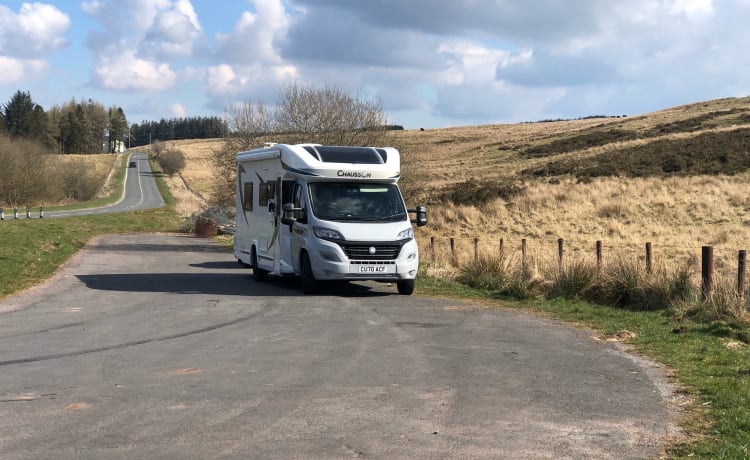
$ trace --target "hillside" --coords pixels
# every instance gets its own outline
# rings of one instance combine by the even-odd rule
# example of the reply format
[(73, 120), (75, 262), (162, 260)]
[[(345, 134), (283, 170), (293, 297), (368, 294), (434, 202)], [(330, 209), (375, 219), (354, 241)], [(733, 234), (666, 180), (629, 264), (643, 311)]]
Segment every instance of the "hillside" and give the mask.
[[(528, 239), (530, 251), (545, 259), (557, 254), (557, 238), (564, 238), (568, 254), (579, 252), (592, 257), (596, 240), (603, 240), (606, 257), (615, 254), (640, 254), (646, 242), (652, 242), (657, 260), (697, 256), (702, 245), (715, 245), (720, 267), (736, 265), (736, 250), (745, 248), (750, 234), (750, 182), (747, 170), (750, 165), (750, 98), (733, 98), (689, 104), (639, 116), (564, 121), (434, 129), (394, 132), (393, 144), (403, 153), (402, 184), (410, 206), (425, 202), (429, 207), (431, 224), (419, 231), (423, 251), (428, 253), (430, 236), (436, 238), (437, 253), (446, 256), (449, 237), (454, 237), (459, 253), (473, 255), (473, 238), (479, 237), (481, 246), (494, 251), (502, 237), (506, 249), (518, 250), (522, 238)], [(207, 159), (220, 140), (174, 143), (188, 156), (188, 167), (183, 175), (190, 188), (204, 195), (210, 194), (210, 175)]]

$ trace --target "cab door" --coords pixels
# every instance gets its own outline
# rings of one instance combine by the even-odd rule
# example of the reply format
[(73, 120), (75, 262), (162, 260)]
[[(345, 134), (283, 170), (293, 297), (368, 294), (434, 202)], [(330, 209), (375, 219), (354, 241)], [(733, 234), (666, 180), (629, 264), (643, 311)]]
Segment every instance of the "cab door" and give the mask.
[(280, 265), (281, 257), (281, 249), (280, 232), (281, 222), (280, 222), (282, 207), (282, 184), (281, 175), (279, 172), (274, 181), (268, 183), (268, 210), (269, 228), (272, 232), (268, 240), (267, 257), (273, 258), (273, 273), (281, 273)]
[(308, 218), (307, 195), (307, 184), (298, 181), (294, 186), (292, 202), (295, 209), (300, 209), (300, 211), (295, 211), (295, 220), (291, 227), (291, 232), (289, 244), (290, 246), (290, 252), (295, 272), (299, 274), (299, 258), (300, 250), (306, 247), (306, 240), (308, 236)]

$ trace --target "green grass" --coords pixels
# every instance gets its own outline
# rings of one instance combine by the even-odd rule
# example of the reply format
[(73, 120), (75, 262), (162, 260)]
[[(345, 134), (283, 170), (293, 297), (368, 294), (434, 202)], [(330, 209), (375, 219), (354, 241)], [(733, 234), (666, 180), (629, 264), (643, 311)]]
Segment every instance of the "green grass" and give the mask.
[(0, 246), (0, 298), (37, 284), (48, 278), (69, 258), (84, 246), (91, 238), (104, 234), (138, 232), (178, 231), (182, 224), (182, 219), (173, 209), (174, 199), (160, 175), (157, 165), (154, 164), (157, 185), (167, 205), (157, 210), (140, 211), (118, 214), (105, 214), (63, 218), (6, 220), (0, 223), (3, 237)]
[[(561, 299), (520, 301), (501, 299), (491, 292), (473, 289), (461, 284), (421, 276), (418, 283), (418, 293), (429, 295), (477, 299), (501, 307), (527, 311), (591, 328), (603, 334), (610, 335), (625, 330), (635, 333), (635, 337), (627, 341), (637, 353), (669, 367), (677, 378), (682, 389), (695, 399), (686, 407), (682, 424), (689, 438), (670, 447), (666, 455), (672, 458), (714, 458), (735, 459), (750, 458), (750, 348), (747, 344), (748, 328), (744, 324), (732, 322), (715, 322), (710, 325), (672, 318), (666, 311), (633, 311)], [(740, 342), (739, 349), (727, 347), (732, 342)]]

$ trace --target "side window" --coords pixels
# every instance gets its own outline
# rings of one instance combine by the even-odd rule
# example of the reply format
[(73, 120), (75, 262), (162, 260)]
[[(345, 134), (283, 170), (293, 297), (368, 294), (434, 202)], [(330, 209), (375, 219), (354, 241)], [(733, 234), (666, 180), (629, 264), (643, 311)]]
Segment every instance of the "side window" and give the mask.
[[(300, 208), (304, 209), (305, 207), (304, 193), (305, 187), (304, 185), (297, 183), (294, 187), (293, 204), (295, 208)], [(301, 223), (307, 223), (305, 211), (295, 211), (295, 218)]]
[(265, 182), (261, 181), (258, 188), (259, 190), (258, 205), (262, 207), (266, 207), (271, 202), (275, 200), (276, 196), (276, 182), (272, 181)]
[(243, 199), (243, 209), (246, 211), (253, 211), (253, 182), (248, 182), (244, 184)]
[(259, 207), (267, 207), (269, 199), (269, 192), (268, 183), (264, 182), (259, 182), (258, 193), (258, 203)]

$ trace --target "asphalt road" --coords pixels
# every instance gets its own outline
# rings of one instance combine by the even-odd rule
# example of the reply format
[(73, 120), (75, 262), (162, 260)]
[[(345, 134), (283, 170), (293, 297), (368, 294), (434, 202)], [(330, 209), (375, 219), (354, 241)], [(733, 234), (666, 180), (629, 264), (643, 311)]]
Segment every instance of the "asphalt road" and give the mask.
[(488, 309), (465, 302), (397, 295), (394, 287), (380, 284), (332, 285), (317, 296), (301, 296), (293, 279), (278, 279), (258, 284), (227, 252), (207, 240), (184, 236), (156, 235), (117, 235), (100, 238), (71, 260), (55, 278), (40, 288), (0, 301), (0, 459), (203, 458), (556, 458), (647, 458), (657, 456), (667, 436), (674, 434), (669, 390), (656, 366), (627, 354), (611, 343), (594, 341), (590, 332), (505, 309)]
[[(135, 162), (136, 166), (126, 168), (126, 176), (123, 196), (117, 203), (104, 207), (63, 211), (44, 211), (44, 218), (64, 217), (93, 214), (112, 213), (159, 208), (165, 204), (159, 192), (146, 153), (132, 153), (129, 158), (128, 163)], [(38, 209), (33, 209), (32, 217), (38, 217)]]

